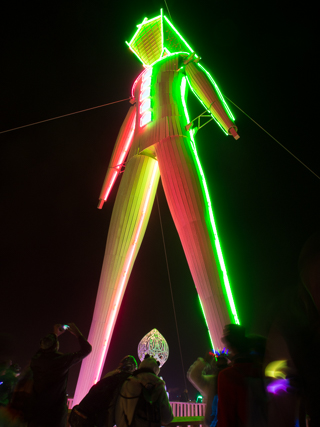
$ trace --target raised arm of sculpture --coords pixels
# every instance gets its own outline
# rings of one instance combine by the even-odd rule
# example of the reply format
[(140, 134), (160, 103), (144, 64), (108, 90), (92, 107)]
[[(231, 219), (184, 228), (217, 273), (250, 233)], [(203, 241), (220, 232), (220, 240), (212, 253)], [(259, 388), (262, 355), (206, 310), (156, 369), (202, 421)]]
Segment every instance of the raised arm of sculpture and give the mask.
[(115, 181), (121, 170), (130, 148), (135, 128), (136, 109), (133, 105), (129, 110), (125, 119), (121, 127), (118, 135), (105, 178), (99, 198), (98, 208), (101, 209), (105, 201), (106, 201)]
[(236, 139), (240, 138), (237, 132), (237, 126), (232, 122), (233, 117), (218, 87), (211, 76), (201, 64), (196, 63), (193, 59), (193, 54), (190, 59), (190, 57), (184, 61), (185, 65), (183, 68), (191, 89), (221, 127), (227, 134), (231, 135)]

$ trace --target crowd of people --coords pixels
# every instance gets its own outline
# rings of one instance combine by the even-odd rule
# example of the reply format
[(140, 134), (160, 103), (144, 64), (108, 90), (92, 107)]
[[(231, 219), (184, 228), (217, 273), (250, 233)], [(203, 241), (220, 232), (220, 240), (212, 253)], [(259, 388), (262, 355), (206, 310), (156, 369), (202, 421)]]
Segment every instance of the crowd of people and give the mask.
[[(68, 426), (77, 427), (112, 427), (116, 425), (120, 427), (158, 427), (169, 424), (173, 418), (172, 408), (169, 401), (164, 382), (159, 376), (160, 371), (159, 362), (153, 357), (147, 354), (138, 367), (137, 363), (134, 357), (130, 355), (124, 357), (117, 368), (104, 376), (98, 383), (93, 386), (81, 402), (73, 408), (69, 415), (67, 405), (67, 386), (69, 368), (90, 354), (92, 348), (73, 322), (67, 325), (56, 324), (52, 333), (41, 339), (39, 349), (32, 359), (30, 365), (22, 374), (20, 379), (16, 378), (16, 371), (7, 359), (6, 351), (2, 351), (0, 344), (0, 374), (0, 427), (64, 427)], [(67, 331), (77, 337), (80, 350), (65, 354), (59, 352), (59, 342), (58, 337)], [(2, 347), (6, 348), (6, 342)]]
[[(10, 387), (6, 386), (4, 395), (2, 392), (1, 385), (7, 385), (6, 379), (9, 369), (5, 368), (8, 364), (6, 345), (0, 353), (3, 368), (2, 374), (4, 379), (0, 385), (1, 401), (0, 416), (0, 427), (10, 426), (47, 427), (65, 427), (67, 423), (68, 410), (66, 404), (68, 375), (70, 367), (80, 361), (92, 351), (91, 346), (73, 322), (67, 325), (55, 324), (52, 332), (40, 340), (40, 348), (32, 358), (30, 364), (16, 381), (10, 383)], [(64, 354), (59, 352), (59, 342), (58, 337), (66, 331), (77, 337), (80, 348), (77, 352)]]
[[(304, 246), (299, 259), (300, 282), (297, 286), (277, 299), (278, 306), (272, 319), (267, 337), (246, 334), (244, 326), (229, 324), (225, 326), (221, 340), (225, 347), (223, 351), (212, 351), (196, 360), (187, 373), (188, 380), (205, 396), (206, 412), (203, 422), (207, 427), (320, 427), (320, 409), (319, 364), (313, 361), (309, 355), (320, 353), (320, 233), (312, 236)], [(7, 345), (0, 342), (0, 427), (108, 427), (159, 427), (170, 424), (173, 418), (172, 410), (156, 358), (147, 354), (139, 366), (133, 356), (129, 355), (122, 359), (118, 367), (95, 384), (81, 402), (73, 408), (68, 418), (66, 390), (69, 368), (90, 354), (91, 346), (74, 323), (66, 325), (56, 324), (52, 333), (41, 339), (39, 349), (32, 359), (29, 367), (20, 375), (20, 368), (12, 364), (3, 350)], [(67, 331), (77, 338), (80, 349), (74, 353), (60, 354), (58, 337)], [(185, 402), (189, 400), (187, 388), (180, 397)]]
[[(278, 295), (274, 307), (274, 313), (270, 321), (267, 337), (247, 335), (243, 326), (231, 324), (225, 326), (222, 339), (228, 352), (198, 359), (189, 369), (188, 378), (192, 383), (207, 399), (206, 416), (206, 425), (213, 427), (240, 427), (244, 426), (271, 427), (320, 427), (320, 371), (319, 365), (312, 357), (320, 352), (320, 232), (311, 236), (305, 244), (301, 252), (298, 263), (300, 278), (297, 285)], [(208, 375), (208, 365), (213, 371)]]

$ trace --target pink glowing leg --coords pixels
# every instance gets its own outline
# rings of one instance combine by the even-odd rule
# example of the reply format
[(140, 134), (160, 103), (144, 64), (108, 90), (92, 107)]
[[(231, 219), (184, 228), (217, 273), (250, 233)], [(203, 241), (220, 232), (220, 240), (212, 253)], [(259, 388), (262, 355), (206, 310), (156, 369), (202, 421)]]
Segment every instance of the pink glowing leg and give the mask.
[(112, 334), (120, 306), (133, 265), (141, 244), (148, 222), (154, 200), (159, 179), (159, 171), (157, 161), (148, 156), (136, 155), (129, 160), (122, 178), (114, 207), (110, 224), (104, 259), (93, 318), (88, 339), (93, 348), (92, 352), (82, 363), (73, 404), (78, 403), (88, 391), (92, 385), (100, 379), (101, 373), (110, 343)]
[(207, 202), (203, 193), (203, 188), (192, 150), (187, 138), (176, 136), (162, 141), (156, 145), (156, 152), (163, 185), (171, 213), (181, 240), (193, 279), (202, 303), (211, 337), (215, 347), (222, 347), (220, 340), (224, 325), (231, 322), (230, 312), (226, 302), (225, 290), (222, 284), (221, 271), (218, 262), (214, 239), (214, 235), (210, 221)]

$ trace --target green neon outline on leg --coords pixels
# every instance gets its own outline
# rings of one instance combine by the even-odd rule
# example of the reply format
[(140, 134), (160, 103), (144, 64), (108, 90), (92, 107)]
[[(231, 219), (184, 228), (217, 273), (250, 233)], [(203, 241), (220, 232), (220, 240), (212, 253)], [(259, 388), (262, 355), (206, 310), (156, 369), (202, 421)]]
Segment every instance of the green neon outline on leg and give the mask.
[[(209, 215), (215, 239), (214, 241), (218, 257), (220, 268), (223, 274), (223, 282), (228, 300), (229, 306), (235, 322), (236, 324), (240, 324), (238, 316), (236, 310), (226, 269), (218, 236), (213, 214), (211, 202), (208, 189), (202, 167), (198, 156), (194, 139), (193, 131), (191, 128), (190, 132), (191, 146), (194, 153), (199, 172), (201, 176), (206, 200), (207, 200)], [(181, 88), (180, 86), (182, 102), (184, 109), (186, 119), (188, 124), (190, 120), (185, 100), (185, 93), (187, 77), (183, 77), (181, 83)]]
[(208, 332), (209, 336), (209, 337), (213, 351), (215, 351), (215, 349), (211, 336), (210, 332), (206, 318), (202, 303), (200, 297), (198, 293), (198, 297), (202, 311), (204, 317)]

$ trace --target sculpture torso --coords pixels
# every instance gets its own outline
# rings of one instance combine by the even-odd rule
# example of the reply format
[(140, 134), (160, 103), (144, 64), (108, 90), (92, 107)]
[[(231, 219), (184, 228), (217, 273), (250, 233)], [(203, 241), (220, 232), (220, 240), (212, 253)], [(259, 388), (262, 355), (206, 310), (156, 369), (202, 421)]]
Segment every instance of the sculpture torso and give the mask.
[[(139, 76), (134, 85), (134, 96), (136, 103), (136, 120), (134, 137), (129, 155), (128, 160), (134, 155), (143, 153), (155, 157), (154, 151), (152, 148), (153, 145), (169, 137), (176, 135), (188, 135), (181, 123), (181, 120), (185, 121), (180, 88), (182, 79), (184, 75), (179, 69), (183, 63), (184, 54), (176, 54), (176, 55), (163, 58), (152, 67), (152, 73), (149, 81), (147, 77), (147, 70)], [(146, 124), (141, 124), (141, 119), (145, 113), (141, 113), (141, 106), (147, 98), (150, 98), (151, 121)], [(150, 96), (141, 101), (141, 94), (150, 87)]]

